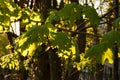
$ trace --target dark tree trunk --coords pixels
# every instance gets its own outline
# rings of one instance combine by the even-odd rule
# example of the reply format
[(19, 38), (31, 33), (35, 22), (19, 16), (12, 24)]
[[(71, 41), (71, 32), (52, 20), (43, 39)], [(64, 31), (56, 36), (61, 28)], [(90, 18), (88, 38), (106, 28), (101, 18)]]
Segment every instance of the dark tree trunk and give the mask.
[(61, 80), (61, 76), (62, 72), (61, 67), (61, 61), (56, 52), (57, 49), (50, 49), (49, 53), (49, 57), (50, 71), (50, 80)]
[[(11, 45), (13, 45), (13, 37), (11, 32), (7, 32), (8, 42), (9, 40), (9, 45), (13, 46)], [(12, 47), (10, 49), (10, 54), (14, 53), (14, 48)]]
[(119, 80), (119, 74), (118, 76), (119, 71), (119, 67), (118, 54), (118, 47), (116, 42), (113, 46), (114, 56), (114, 80)]
[(52, 4), (54, 5), (52, 5), (53, 9), (57, 9), (57, 0), (51, 0), (54, 2)]
[(37, 54), (41, 56), (39, 56), (38, 55), (38, 60), (36, 64), (38, 69), (35, 71), (34, 70), (36, 77), (36, 79), (34, 80), (50, 80), (50, 72), (49, 59), (48, 53), (44, 53), (41, 55), (40, 54), (42, 53)]
[(48, 15), (48, 10), (52, 8), (51, 5), (51, 0), (41, 0), (40, 4), (41, 4), (40, 8), (41, 6), (41, 13), (43, 17), (44, 21), (47, 17)]
[(64, 0), (61, 0), (59, 7), (59, 9), (62, 9), (64, 6)]
[(71, 2), (74, 2), (79, 3), (79, 1), (77, 0), (71, 0)]
[(115, 19), (119, 17), (119, 0), (113, 0), (114, 10)]
[(34, 80), (50, 80), (50, 73), (49, 60), (48, 52), (45, 51), (46, 47), (46, 45), (44, 44), (42, 44), (42, 49), (40, 52), (39, 48), (37, 49), (35, 54), (33, 57), (33, 59), (35, 55), (35, 58), (38, 59), (34, 62), (32, 61), (33, 65), (32, 68), (33, 66), (33, 71), (35, 76), (34, 78), (33, 76)]
[(103, 70), (104, 66), (100, 64), (96, 64), (96, 70), (94, 74), (94, 79), (97, 80), (103, 80)]
[(31, 10), (33, 7), (33, 2), (35, 1), (31, 0), (30, 7)]
[(19, 4), (20, 3), (21, 8), (25, 8), (25, 1), (24, 0), (20, 0)]
[[(85, 26), (84, 20), (82, 18), (80, 21), (79, 19), (76, 23), (78, 26), (77, 30), (78, 32), (82, 32), (84, 33), (79, 33), (78, 36), (77, 40), (78, 39), (77, 43), (78, 41), (79, 51), (80, 49), (80, 54), (85, 52), (86, 42), (86, 28), (84, 28)], [(81, 25), (79, 24), (84, 23)]]
[[(7, 37), (9, 42), (9, 46), (10, 44), (12, 46), (13, 44), (13, 38), (17, 38), (18, 36), (15, 34), (11, 32), (7, 32)], [(10, 54), (14, 53), (14, 48), (12, 47), (10, 49)]]
[[(114, 56), (114, 80), (119, 80), (119, 76), (118, 71), (119, 71), (119, 67), (118, 54), (118, 47), (116, 41), (114, 45), (113, 44), (114, 48), (113, 46)], [(113, 4), (115, 9), (114, 10), (115, 19), (117, 19), (119, 16), (119, 0), (113, 0)], [(115, 28), (115, 30), (116, 30), (116, 29)]]
[(97, 27), (93, 27), (94, 36), (95, 35), (96, 35), (93, 42), (93, 45), (99, 44), (100, 40), (99, 41), (99, 36), (97, 36), (98, 34), (98, 28)]

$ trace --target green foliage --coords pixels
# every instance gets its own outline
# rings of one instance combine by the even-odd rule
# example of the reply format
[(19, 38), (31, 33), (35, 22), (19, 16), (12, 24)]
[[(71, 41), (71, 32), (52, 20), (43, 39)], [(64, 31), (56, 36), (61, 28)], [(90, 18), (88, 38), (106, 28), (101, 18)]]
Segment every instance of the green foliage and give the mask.
[(85, 19), (86, 18), (90, 21), (90, 25), (93, 25), (94, 26), (99, 24), (100, 20), (98, 15), (96, 11), (93, 7), (89, 6), (84, 6), (83, 11), (83, 15), (85, 15)]
[(113, 50), (112, 50), (114, 43), (117, 43), (119, 47), (120, 45), (120, 32), (119, 31), (115, 31), (113, 30), (107, 33), (103, 36), (100, 44), (92, 46), (87, 52), (86, 56), (93, 58), (99, 63), (105, 64), (103, 63), (107, 60), (108, 60), (110, 64), (111, 63), (112, 65), (113, 61)]
[(7, 35), (5, 33), (1, 33), (0, 36), (0, 57), (9, 53), (9, 49), (6, 48), (6, 47), (9, 43), (7, 39)]
[(113, 30), (104, 35), (101, 41), (102, 42), (107, 42), (105, 41), (110, 42), (108, 43), (112, 45), (116, 42), (120, 47), (120, 32), (118, 31)]
[(32, 9), (28, 8), (23, 8), (22, 10), (21, 21), (22, 19), (21, 23), (21, 27), (27, 28), (25, 29), (27, 30), (31, 27), (35, 25), (41, 25), (42, 19), (41, 15), (39, 11), (40, 10), (34, 11)]
[[(5, 3), (3, 0), (0, 4), (2, 4), (0, 11), (0, 15), (1, 17), (0, 21), (0, 25), (5, 26), (3, 27), (9, 26), (8, 28), (10, 27), (11, 23), (11, 21), (16, 21), (20, 19), (21, 21), (21, 27), (23, 27), (27, 29), (27, 31), (15, 40), (16, 42), (16, 47), (15, 45), (16, 51), (20, 52), (22, 56), (26, 57), (27, 55), (28, 59), (22, 62), (24, 63), (20, 64), (19, 61), (20, 58), (18, 53), (17, 53), (10, 55), (3, 56), (1, 59), (1, 63), (2, 68), (7, 68), (19, 70), (21, 66), (28, 66), (29, 60), (36, 54), (36, 50), (39, 48), (40, 52), (42, 49), (41, 48), (42, 44), (44, 44), (47, 46), (47, 50), (48, 52), (50, 48), (58, 48), (57, 53), (59, 56), (60, 57), (66, 59), (64, 60), (69, 60), (69, 58), (71, 62), (70, 63), (74, 62), (79, 56), (79, 51), (77, 43), (74, 41), (72, 37), (71, 37), (67, 34), (63, 32), (58, 30), (53, 23), (60, 23), (64, 26), (65, 25), (69, 26), (75, 24), (75, 22), (83, 17), (84, 14), (85, 16), (85, 20), (87, 17), (87, 19), (90, 23), (90, 25), (95, 25), (99, 24), (99, 18), (94, 8), (89, 6), (82, 6), (75, 3), (72, 3), (67, 5), (62, 9), (58, 11), (52, 11), (51, 10), (50, 15), (46, 20), (46, 22), (43, 22), (42, 18), (39, 11), (34, 11), (28, 8), (24, 8), (22, 9), (17, 5), (11, 2), (12, 0), (11, 1), (5, 0)], [(99, 54), (100, 56), (99, 48), (102, 52), (108, 49), (107, 48), (106, 46), (105, 49), (102, 47), (93, 47), (93, 49), (91, 48), (88, 52), (89, 56), (96, 54), (96, 53), (94, 50), (94, 49), (98, 50), (97, 54)], [(75, 65), (78, 65), (82, 67), (80, 67), (82, 70), (87, 63), (84, 58), (83, 59), (81, 55), (80, 59), (84, 61)], [(100, 46), (106, 45), (108, 43), (102, 43), (104, 44), (100, 44)], [(98, 61), (101, 59), (101, 55), (100, 58), (98, 57), (99, 60)], [(89, 62), (88, 58), (87, 61)], [(42, 53), (38, 53), (40, 54)], [(6, 10), (3, 10), (4, 9)], [(91, 53), (92, 52), (94, 53)], [(109, 60), (109, 57), (108, 58)]]
[[(30, 68), (29, 64), (31, 60), (31, 56), (29, 59), (24, 60), (24, 57), (22, 56), (21, 55), (19, 52), (15, 52), (14, 54), (8, 54), (4, 56), (3, 55), (0, 59), (0, 64), (1, 68), (7, 68), (11, 70), (15, 70), (18, 71), (22, 69), (26, 69), (26, 70)], [(20, 60), (23, 59), (23, 61)]]
[(46, 20), (46, 24), (48, 21), (50, 23), (59, 22), (59, 16), (55, 15), (59, 12), (57, 10), (53, 10), (49, 12), (49, 15)]
[(20, 66), (19, 65), (19, 61), (18, 54), (14, 53), (15, 54), (9, 54), (1, 57), (0, 62), (1, 62), (0, 65), (2, 68), (7, 68), (12, 69), (19, 70)]
[[(0, 17), (1, 17), (0, 21), (0, 25), (6, 29), (10, 29), (9, 28), (11, 25), (11, 21), (14, 21), (20, 18), (19, 13), (20, 15), (20, 9), (16, 4), (11, 1), (13, 0), (3, 0), (5, 1), (1, 1), (0, 4), (1, 4), (0, 9)], [(14, 17), (14, 18), (13, 19), (13, 17)]]
[(47, 42), (47, 40), (49, 32), (48, 28), (44, 25), (42, 26), (41, 27), (36, 25), (37, 26), (35, 26), (31, 28), (24, 34), (15, 41), (18, 43), (18, 47), (20, 48), (20, 52), (23, 53), (24, 57), (26, 53), (26, 56), (29, 50), (29, 54), (27, 55), (32, 55), (33, 53), (33, 51), (34, 53), (37, 48), (37, 46), (41, 45), (43, 43)]
[(90, 23), (90, 25), (94, 25), (92, 26), (98, 25), (100, 20), (98, 15), (96, 11), (93, 7), (87, 6), (85, 6), (79, 5), (75, 3), (71, 3), (71, 4), (66, 5), (64, 8), (58, 11), (51, 11), (51, 14), (53, 14), (49, 16), (47, 20), (48, 22), (48, 19), (51, 23), (52, 22), (54, 21), (59, 22), (63, 25), (69, 25), (73, 24), (78, 20), (80, 20), (83, 16), (84, 14), (86, 19), (87, 17), (87, 19)]
[[(112, 57), (108, 55), (110, 54), (105, 52), (109, 49), (107, 48), (112, 49), (112, 45), (108, 43), (110, 42), (103, 42), (101, 43), (97, 45), (92, 46), (90, 49), (88, 49), (86, 56), (92, 58), (93, 58), (97, 61), (96, 62), (104, 64), (104, 63), (106, 60), (107, 58), (109, 62), (110, 61), (111, 61), (112, 58), (113, 60), (113, 55)], [(111, 53), (110, 53), (111, 55), (113, 54)]]
[(3, 0), (5, 1), (1, 1), (0, 4), (1, 4), (0, 9), (0, 18), (1, 16), (0, 21), (0, 25), (6, 29), (9, 30), (9, 29), (11, 25), (11, 23), (16, 21), (21, 20), (21, 27), (23, 27), (28, 30), (28, 28), (32, 27), (32, 26), (37, 24), (41, 25), (41, 23), (42, 19), (39, 11), (38, 10), (34, 11), (32, 9), (28, 8), (22, 8), (22, 9), (16, 4), (11, 0)]
[(94, 64), (95, 63), (91, 61), (93, 60), (89, 60), (91, 59), (85, 57), (85, 53), (81, 53), (83, 54), (80, 54), (80, 62), (74, 62), (74, 66), (72, 67), (74, 67), (81, 71), (82, 69), (83, 71), (86, 67), (90, 67), (89, 68), (93, 66), (90, 66)]
[(60, 23), (64, 25), (72, 24), (76, 22), (76, 20), (80, 19), (82, 16), (82, 11), (83, 7), (79, 5), (75, 4), (77, 3), (71, 3), (73, 4), (69, 4), (67, 5), (57, 13), (57, 17), (58, 15), (60, 19)]
[(118, 28), (119, 30), (120, 24), (120, 17), (118, 18), (114, 21), (114, 26)]
[(53, 38), (53, 39), (51, 43), (51, 45), (53, 48), (57, 48), (59, 50), (57, 51), (59, 56), (62, 57), (67, 58), (65, 59), (72, 58), (70, 59), (75, 59), (77, 54), (79, 54), (77, 47), (77, 45), (73, 40), (71, 37), (66, 34), (61, 32), (59, 32), (52, 34)]
[(53, 24), (46, 24), (42, 26), (37, 26), (33, 27), (27, 31), (24, 35), (18, 38), (16, 42), (18, 43), (18, 46), (20, 50), (18, 50), (22, 53), (23, 53), (24, 56), (31, 55), (31, 56), (34, 55), (35, 50), (44, 43), (48, 44), (48, 47), (56, 48), (59, 50), (57, 51), (60, 57), (69, 58), (74, 58), (76, 57), (76, 53), (78, 54), (77, 44), (76, 44), (71, 37), (66, 34), (61, 32), (56, 32), (55, 28), (51, 25)]

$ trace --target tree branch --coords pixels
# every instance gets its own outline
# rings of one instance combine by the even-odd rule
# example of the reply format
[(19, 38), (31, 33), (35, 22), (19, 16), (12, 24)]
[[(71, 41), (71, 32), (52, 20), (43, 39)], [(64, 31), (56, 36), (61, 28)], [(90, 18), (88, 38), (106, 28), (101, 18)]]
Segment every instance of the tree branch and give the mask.
[(82, 32), (73, 31), (61, 28), (56, 27), (60, 30), (70, 32), (74, 34), (84, 34), (96, 37), (102, 37), (99, 35), (92, 34), (88, 33)]

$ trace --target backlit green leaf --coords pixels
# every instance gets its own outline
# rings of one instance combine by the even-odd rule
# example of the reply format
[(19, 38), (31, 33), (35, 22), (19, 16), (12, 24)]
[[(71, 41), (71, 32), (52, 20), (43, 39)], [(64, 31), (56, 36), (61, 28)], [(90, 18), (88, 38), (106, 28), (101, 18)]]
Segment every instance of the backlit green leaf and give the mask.
[[(93, 58), (99, 63), (105, 64), (103, 63), (107, 60), (106, 59), (110, 60), (111, 63), (111, 56), (109, 54), (113, 55), (112, 54), (112, 53), (105, 52), (109, 49), (110, 50), (111, 48), (112, 50), (112, 44), (109, 44), (109, 42), (103, 42), (97, 45), (92, 46), (90, 49), (88, 49), (86, 56), (92, 58)], [(110, 52), (111, 51), (109, 51), (109, 52)]]
[(88, 21), (89, 20), (91, 25), (98, 25), (100, 21), (99, 17), (96, 11), (93, 7), (89, 6), (85, 6), (83, 9), (83, 16), (84, 14), (87, 19), (88, 17)]
[(81, 18), (82, 16), (82, 11), (83, 7), (79, 5), (76, 4), (76, 3), (72, 3), (67, 5), (57, 13), (57, 16), (59, 16), (60, 20), (63, 25), (74, 24), (72, 23), (76, 22), (76, 20)]
[(109, 42), (109, 44), (114, 44), (116, 42), (120, 47), (120, 32), (118, 31), (113, 30), (109, 32), (104, 35), (101, 42)]
[(59, 56), (62, 57), (67, 58), (65, 59), (70, 58), (75, 59), (77, 55), (78, 53), (79, 55), (79, 52), (77, 47), (78, 47), (76, 43), (75, 45), (75, 43), (71, 37), (64, 33), (60, 32), (53, 34), (53, 41), (51, 42), (51, 46), (55, 48), (58, 48), (58, 52), (57, 50)]
[(120, 17), (118, 18), (114, 21), (114, 26), (118, 28), (120, 27)]

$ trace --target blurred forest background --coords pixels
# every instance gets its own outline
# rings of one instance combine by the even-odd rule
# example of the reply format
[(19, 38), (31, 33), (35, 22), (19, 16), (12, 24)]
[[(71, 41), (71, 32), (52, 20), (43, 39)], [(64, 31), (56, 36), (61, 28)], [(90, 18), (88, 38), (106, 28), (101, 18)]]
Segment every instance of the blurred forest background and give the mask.
[(119, 8), (120, 0), (0, 0), (0, 80), (120, 80), (119, 75), (120, 77), (120, 17), (120, 13)]

